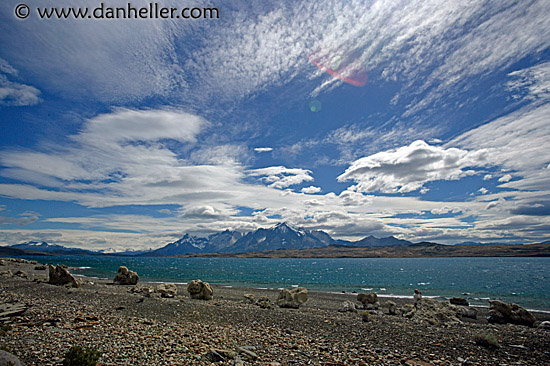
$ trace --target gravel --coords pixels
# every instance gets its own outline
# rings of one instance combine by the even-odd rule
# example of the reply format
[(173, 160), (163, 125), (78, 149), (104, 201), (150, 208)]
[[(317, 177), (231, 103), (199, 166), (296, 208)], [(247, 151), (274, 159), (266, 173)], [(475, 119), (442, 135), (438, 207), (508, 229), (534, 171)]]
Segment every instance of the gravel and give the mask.
[[(298, 309), (262, 308), (245, 299), (244, 294), (253, 294), (256, 299), (266, 296), (276, 303), (278, 291), (237, 288), (214, 287), (214, 301), (190, 300), (185, 286), (177, 285), (178, 295), (174, 298), (163, 298), (156, 291), (151, 294), (142, 288), (156, 288), (156, 284), (140, 283), (136, 286), (119, 286), (85, 277), (81, 288), (69, 288), (47, 284), (47, 270), (37, 269), (35, 262), (15, 262), (5, 259), (0, 273), (9, 269), (13, 273), (24, 271), (28, 276), (0, 275), (0, 304), (24, 305), (28, 308), (22, 313), (1, 317), (0, 345), (11, 352), (27, 365), (61, 365), (65, 354), (71, 346), (94, 347), (102, 353), (99, 365), (367, 365), (550, 365), (550, 334), (548, 330), (515, 325), (492, 325), (485, 321), (486, 310), (481, 309), (477, 321), (467, 319), (457, 324), (430, 324), (388, 314), (382, 299), (380, 309), (387, 313), (372, 312), (368, 322), (363, 321), (362, 312), (338, 312), (345, 300), (355, 301), (356, 294), (337, 294), (310, 292), (308, 301)], [(474, 341), (481, 334), (489, 334), (498, 341), (499, 348), (485, 348)], [(548, 320), (548, 314), (536, 313), (538, 321)], [(413, 300), (391, 299), (401, 306)]]

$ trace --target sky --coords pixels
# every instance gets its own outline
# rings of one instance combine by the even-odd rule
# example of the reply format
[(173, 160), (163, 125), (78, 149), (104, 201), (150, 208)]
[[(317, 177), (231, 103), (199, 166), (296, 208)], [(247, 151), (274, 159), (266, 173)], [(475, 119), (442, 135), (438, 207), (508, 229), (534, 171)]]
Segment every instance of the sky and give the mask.
[[(95, 9), (101, 1), (27, 0), (28, 18), (16, 18), (17, 0), (3, 0), (0, 9), (0, 246), (35, 240), (94, 250), (156, 249), (188, 233), (203, 236), (227, 229), (245, 232), (284, 221), (294, 226), (326, 231), (335, 238), (354, 240), (370, 235), (449, 244), (465, 242), (500, 243), (535, 243), (550, 239), (550, 1), (374, 1), (360, 0), (338, 1), (158, 1), (165, 7), (216, 8), (220, 17), (159, 19), (41, 19), (36, 8), (80, 6)], [(125, 7), (127, 2), (106, 0), (105, 7)], [(148, 7), (148, 1), (134, 0), (131, 6)]]

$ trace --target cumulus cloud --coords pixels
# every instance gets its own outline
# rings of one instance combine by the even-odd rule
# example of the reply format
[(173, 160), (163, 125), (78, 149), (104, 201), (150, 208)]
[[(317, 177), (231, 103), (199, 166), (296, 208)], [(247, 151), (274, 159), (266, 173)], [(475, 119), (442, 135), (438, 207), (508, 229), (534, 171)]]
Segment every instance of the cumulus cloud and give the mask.
[(509, 174), (507, 174), (503, 175), (500, 179), (499, 177), (498, 182), (509, 182), (512, 178), (513, 177)]
[(299, 184), (303, 182), (313, 181), (312, 172), (309, 170), (297, 168), (287, 168), (283, 166), (272, 166), (274, 167), (269, 167), (257, 169), (252, 169), (247, 171), (247, 175), (260, 177), (260, 180), (268, 184), (269, 187), (278, 188), (280, 189)]
[(456, 148), (450, 148), (446, 149), (442, 147), (429, 145), (423, 141), (418, 140), (407, 146), (392, 150), (381, 152), (356, 160), (343, 174), (338, 177), (338, 181), (345, 181), (352, 180), (357, 182), (357, 191), (364, 192), (374, 192), (378, 191), (386, 193), (403, 192), (409, 192), (420, 189), (427, 182), (439, 180), (456, 180), (466, 176), (476, 174), (472, 168), (483, 166), (487, 164), (486, 151), (482, 150), (467, 151)]
[(302, 194), (303, 193), (310, 194), (318, 193), (322, 191), (320, 187), (312, 186), (308, 186), (310, 187), (305, 187), (301, 189)]
[(480, 187), (482, 188), (478, 189), (478, 192), (482, 194), (484, 194), (488, 193), (488, 190), (484, 187)]

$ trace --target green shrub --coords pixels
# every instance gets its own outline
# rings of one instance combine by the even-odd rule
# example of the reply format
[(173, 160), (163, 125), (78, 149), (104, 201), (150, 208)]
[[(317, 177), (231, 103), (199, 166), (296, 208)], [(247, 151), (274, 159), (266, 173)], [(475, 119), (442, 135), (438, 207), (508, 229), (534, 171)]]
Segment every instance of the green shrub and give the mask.
[(0, 336), (5, 336), (9, 331), (13, 329), (10, 325), (3, 325), (1, 326), (0, 327)]
[(86, 347), (85, 349), (79, 346), (72, 346), (69, 350), (65, 355), (65, 359), (63, 361), (63, 366), (95, 366), (101, 356), (101, 353), (95, 349)]
[(474, 335), (474, 340), (475, 344), (486, 348), (493, 349), (499, 348), (500, 345), (494, 335), (486, 333), (480, 333)]
[(372, 320), (372, 315), (366, 310), (361, 313), (363, 323), (364, 322), (368, 322)]

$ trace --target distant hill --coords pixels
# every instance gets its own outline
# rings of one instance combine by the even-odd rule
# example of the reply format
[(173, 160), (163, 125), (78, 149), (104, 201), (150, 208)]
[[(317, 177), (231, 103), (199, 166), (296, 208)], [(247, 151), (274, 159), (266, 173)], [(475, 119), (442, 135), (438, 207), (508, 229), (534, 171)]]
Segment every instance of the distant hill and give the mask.
[(411, 258), (434, 257), (550, 257), (550, 244), (514, 245), (473, 245), (465, 246), (445, 245), (425, 242), (406, 246), (399, 245), (378, 247), (352, 247), (344, 245), (335, 245), (306, 249), (286, 249), (241, 253), (200, 253), (187, 255), (187, 257), (220, 257), (243, 258)]
[(384, 238), (377, 238), (373, 236), (369, 236), (357, 241), (352, 243), (351, 245), (359, 247), (371, 247), (390, 246), (399, 245), (397, 246), (407, 245), (411, 245), (412, 243), (408, 241), (395, 238), (395, 237), (391, 236)]
[(0, 256), (8, 257), (13, 256), (19, 256), (40, 255), (45, 255), (44, 253), (36, 252), (27, 250), (19, 249), (8, 246), (0, 246)]
[(69, 248), (59, 245), (51, 244), (44, 242), (29, 241), (24, 243), (12, 245), (11, 248), (19, 249), (27, 251), (39, 252), (41, 253), (59, 255), (97, 255), (101, 253), (78, 248)]

